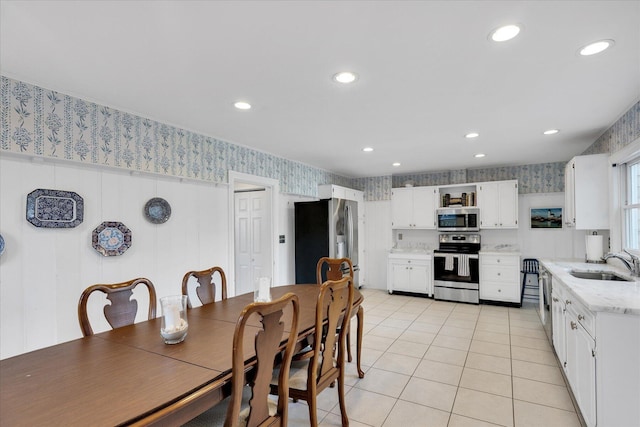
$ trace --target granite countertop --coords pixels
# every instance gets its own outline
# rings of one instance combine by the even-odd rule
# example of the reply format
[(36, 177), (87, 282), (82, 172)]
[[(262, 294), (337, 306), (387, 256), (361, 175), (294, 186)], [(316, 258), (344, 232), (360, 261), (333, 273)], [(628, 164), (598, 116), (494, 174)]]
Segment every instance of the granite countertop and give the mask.
[(514, 254), (512, 255), (520, 254), (520, 250), (518, 245), (506, 244), (501, 244), (497, 245), (482, 245), (480, 252), (482, 254)]
[[(590, 310), (594, 312), (607, 312), (636, 315), (640, 315), (640, 277), (631, 277), (628, 270), (608, 264), (594, 264), (576, 260), (548, 260), (544, 259), (540, 261), (544, 268), (550, 272), (554, 280), (560, 280), (576, 298)], [(585, 279), (576, 278), (570, 274), (570, 270), (589, 271), (611, 271), (632, 280), (627, 282)]]
[(420, 258), (427, 259), (432, 256), (433, 250), (431, 249), (427, 249), (423, 248), (419, 249), (411, 248), (392, 248), (389, 252), (389, 256), (395, 258)]
[(487, 249), (481, 249), (479, 253), (481, 254), (488, 255), (520, 255), (520, 252), (516, 250), (507, 250), (503, 249), (499, 250)]

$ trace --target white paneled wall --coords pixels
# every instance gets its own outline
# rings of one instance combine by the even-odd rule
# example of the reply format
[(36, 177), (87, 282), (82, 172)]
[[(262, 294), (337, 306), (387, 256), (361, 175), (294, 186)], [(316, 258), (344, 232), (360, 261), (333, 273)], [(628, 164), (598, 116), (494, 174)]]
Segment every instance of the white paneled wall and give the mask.
[[(228, 247), (228, 186), (145, 175), (131, 175), (126, 171), (40, 161), (33, 162), (26, 158), (0, 156), (0, 232), (6, 241), (6, 251), (0, 258), (0, 359), (81, 336), (77, 318), (77, 302), (82, 290), (91, 284), (119, 282), (138, 277), (148, 277), (155, 285), (158, 296), (181, 293), (181, 277), (188, 270), (209, 268), (215, 264), (229, 270)], [(84, 198), (84, 222), (74, 229), (37, 228), (25, 220), (26, 195), (37, 188), (74, 191)], [(104, 221), (121, 221), (132, 231), (132, 246), (122, 256), (104, 257), (93, 249), (91, 244), (92, 230)], [(155, 225), (144, 219), (143, 206), (152, 197), (162, 197), (170, 203), (172, 210), (171, 218), (165, 224)]]

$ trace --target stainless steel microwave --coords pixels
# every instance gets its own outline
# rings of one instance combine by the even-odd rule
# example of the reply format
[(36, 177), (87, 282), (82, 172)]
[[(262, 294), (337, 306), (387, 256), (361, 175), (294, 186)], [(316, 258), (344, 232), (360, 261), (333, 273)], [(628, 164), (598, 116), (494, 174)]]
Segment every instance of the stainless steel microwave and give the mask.
[(458, 207), (456, 208), (441, 208), (437, 209), (437, 229), (440, 231), (453, 231), (457, 232), (472, 231), (479, 231), (479, 208), (473, 207)]

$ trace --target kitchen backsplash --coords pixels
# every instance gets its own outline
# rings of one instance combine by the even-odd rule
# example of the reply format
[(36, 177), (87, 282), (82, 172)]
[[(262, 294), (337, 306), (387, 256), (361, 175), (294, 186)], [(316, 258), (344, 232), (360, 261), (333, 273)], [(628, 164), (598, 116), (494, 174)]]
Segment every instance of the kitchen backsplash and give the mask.
[[(229, 170), (280, 180), (281, 192), (315, 197), (318, 184), (330, 183), (363, 190), (367, 201), (390, 200), (392, 188), (404, 186), (408, 180), (417, 186), (518, 179), (520, 194), (564, 191), (564, 162), (479, 169), (470, 169), (430, 172), (420, 174), (355, 178), (345, 177), (300, 163), (165, 124), (6, 77), (2, 75), (0, 85), (0, 151), (131, 170), (226, 184)], [(617, 151), (640, 136), (640, 102), (626, 113), (590, 147), (583, 154)]]

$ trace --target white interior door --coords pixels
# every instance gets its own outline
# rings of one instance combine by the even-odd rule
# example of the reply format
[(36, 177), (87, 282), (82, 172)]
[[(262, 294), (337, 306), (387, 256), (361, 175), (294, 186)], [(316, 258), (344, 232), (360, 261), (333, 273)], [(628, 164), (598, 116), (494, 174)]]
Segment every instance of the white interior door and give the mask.
[(254, 288), (254, 282), (257, 277), (272, 277), (273, 272), (271, 263), (272, 255), (271, 230), (271, 222), (270, 188), (258, 191), (235, 192), (234, 197), (234, 226), (236, 295), (252, 292)]

